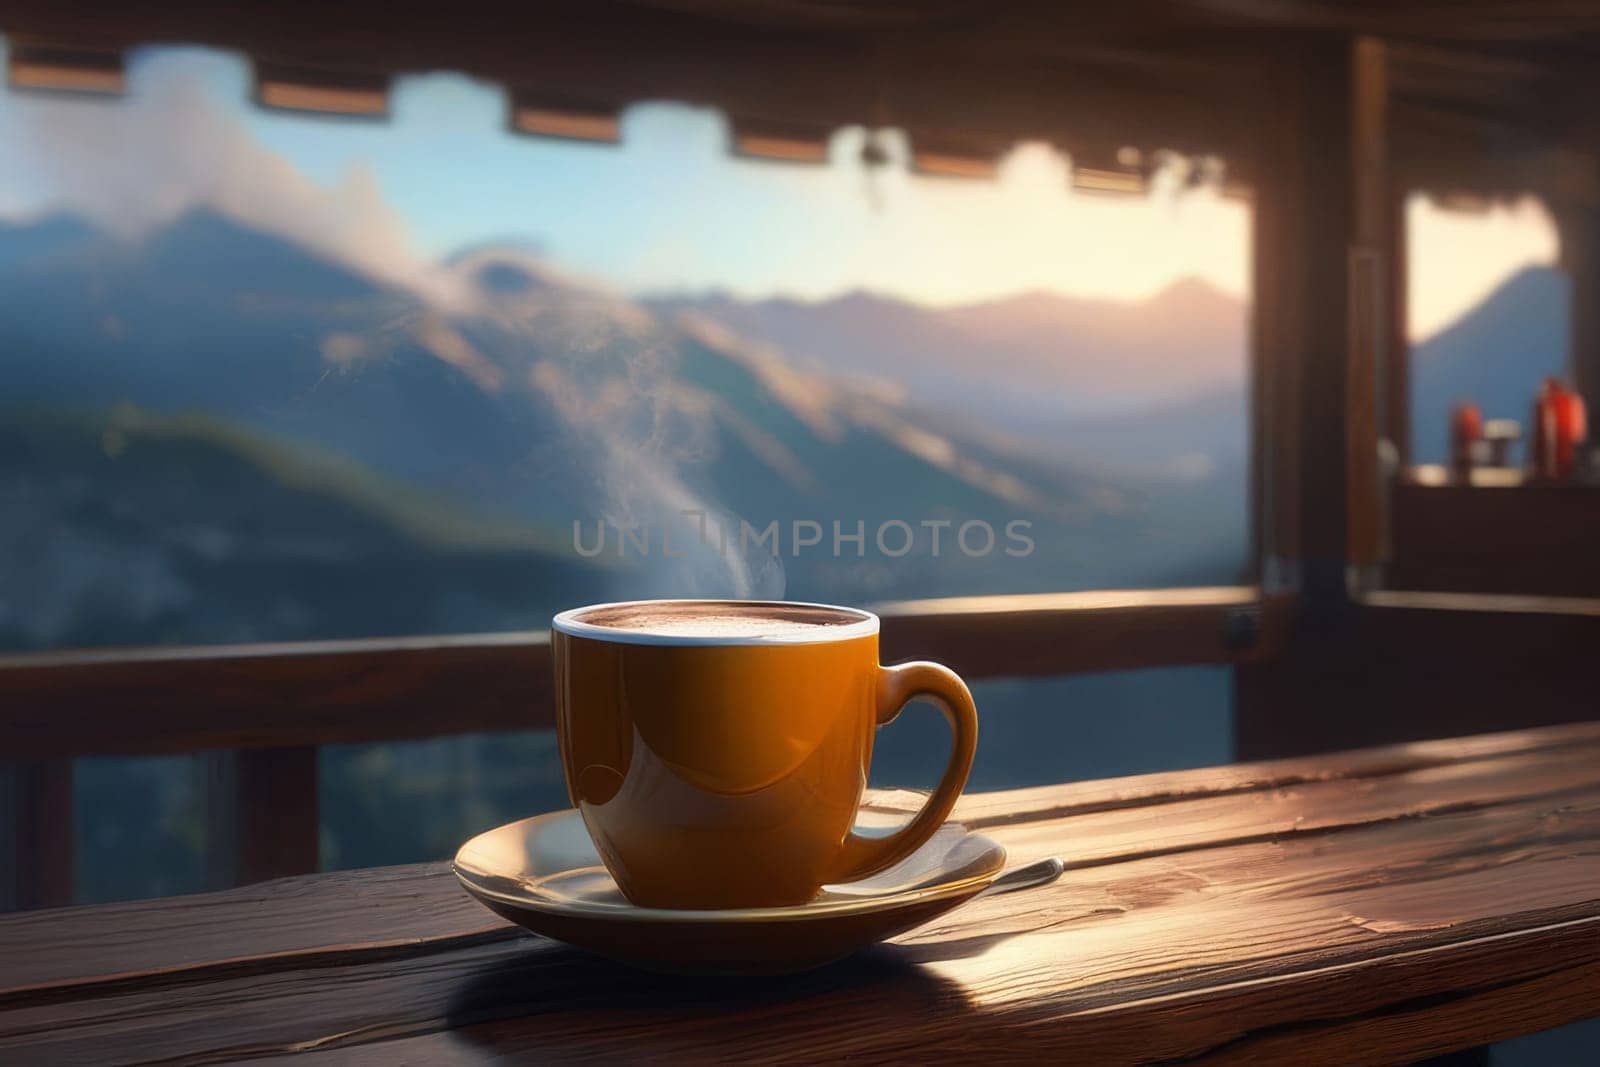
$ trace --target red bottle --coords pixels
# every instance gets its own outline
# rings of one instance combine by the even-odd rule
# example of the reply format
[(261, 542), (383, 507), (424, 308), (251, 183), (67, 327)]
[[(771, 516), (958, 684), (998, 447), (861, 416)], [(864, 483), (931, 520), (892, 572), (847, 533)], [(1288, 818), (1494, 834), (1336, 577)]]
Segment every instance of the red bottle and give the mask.
[(1582, 397), (1553, 378), (1547, 378), (1534, 403), (1531, 457), (1534, 474), (1540, 478), (1564, 479), (1571, 478), (1576, 468), (1578, 449), (1587, 437), (1586, 409)]
[(1450, 452), (1452, 469), (1458, 477), (1467, 478), (1474, 464), (1475, 445), (1483, 438), (1483, 421), (1480, 409), (1470, 402), (1459, 402), (1453, 407), (1451, 419), (1451, 439)]

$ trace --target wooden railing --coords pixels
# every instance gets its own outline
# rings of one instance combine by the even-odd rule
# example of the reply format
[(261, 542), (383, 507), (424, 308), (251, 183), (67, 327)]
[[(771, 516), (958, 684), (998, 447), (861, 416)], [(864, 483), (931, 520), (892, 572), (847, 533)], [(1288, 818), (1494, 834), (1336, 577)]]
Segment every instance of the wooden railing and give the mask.
[[(539, 632), (215, 647), (64, 652), (0, 658), (0, 737), (7, 738), (8, 811), (0, 811), (15, 876), (8, 892), (11, 907), (65, 903), (71, 896), (71, 761), (74, 757), (214, 752), (210, 804), (211, 837), (229, 854), (224, 881), (245, 882), (316, 869), (318, 745), (399, 740), (548, 728), (554, 724), (549, 635)], [(1290, 600), (1264, 598), (1253, 586), (959, 598), (882, 604), (884, 661), (936, 658), (969, 678), (1058, 675), (1167, 665), (1240, 663), (1270, 656), (1287, 632)]]
[[(221, 882), (243, 882), (314, 869), (317, 860), (317, 746), (547, 728), (554, 723), (548, 638), (530, 633), (201, 648), (62, 653), (0, 658), (0, 736), (7, 740), (0, 776), (0, 888), (5, 907), (63, 904), (72, 896), (71, 760), (78, 756), (211, 752), (210, 837), (225, 858)], [(1381, 591), (1355, 597), (1345, 623), (1305, 633), (1298, 600), (1240, 587), (946, 599), (882, 604), (884, 661), (934, 657), (970, 678), (1056, 675), (1186, 664), (1232, 664), (1242, 669), (1235, 727), (1243, 755), (1255, 755), (1258, 737), (1272, 737), (1275, 749), (1326, 750), (1360, 742), (1470, 733), (1513, 725), (1591, 718), (1593, 686), (1586, 667), (1600, 641), (1600, 600)], [(1294, 696), (1261, 698), (1262, 671), (1286, 677), (1267, 691)]]
[[(403, 740), (458, 734), (546, 728), (554, 725), (548, 634), (533, 632), (279, 644), (56, 653), (0, 658), (0, 734), (10, 739), (10, 759), (35, 760), (92, 755), (130, 755)], [(1181, 664), (1225, 663), (1261, 656), (1270, 640), (1282, 602), (1265, 603), (1252, 586), (987, 597), (901, 602), (883, 605), (882, 655), (886, 661), (935, 657), (968, 677), (1052, 675)]]

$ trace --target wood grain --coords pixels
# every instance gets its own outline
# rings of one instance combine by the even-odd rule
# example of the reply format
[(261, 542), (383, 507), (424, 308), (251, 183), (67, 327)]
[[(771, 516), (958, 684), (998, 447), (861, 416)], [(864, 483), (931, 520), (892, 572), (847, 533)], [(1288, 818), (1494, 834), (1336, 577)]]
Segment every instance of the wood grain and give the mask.
[(955, 817), (970, 827), (986, 829), (1012, 822), (1032, 821), (1241, 793), (1270, 793), (1311, 783), (1358, 779), (1376, 779), (1410, 771), (1532, 753), (1552, 752), (1600, 744), (1600, 723), (1582, 723), (1544, 729), (1511, 731), (1322, 754), (1312, 757), (1260, 761), (987, 793), (967, 794), (958, 804)]
[[(1164, 846), (1202, 847), (1252, 833), (1287, 834), (1358, 822), (1420, 816), (1457, 799), (1481, 770), (1486, 786), (1478, 800), (1505, 795), (1510, 769), (1555, 759), (1561, 778), (1544, 777), (1538, 787), (1545, 793), (1593, 778), (1585, 762), (1600, 764), (1600, 723), (1536, 731), (1520, 731), (1351, 752), (1310, 759), (1270, 761), (964, 796), (953, 817), (991, 835), (1006, 832), (1014, 852), (1026, 844), (1029, 854), (1061, 832), (1070, 839), (1061, 854), (1082, 865), (1147, 852), (1151, 845), (1143, 830), (1152, 826)], [(363, 946), (385, 954), (486, 934), (505, 925), (458, 890), (439, 863), (286, 879), (217, 893), (76, 908), (0, 918), (0, 1001), (95, 983), (136, 981), (141, 975), (183, 978), (183, 972), (295, 965), (301, 957), (323, 958)], [(876, 806), (907, 811), (920, 805), (920, 794), (875, 793)], [(1233, 802), (1242, 793), (1252, 796), (1247, 805)], [(1037, 841), (1029, 827), (1044, 827)]]
[[(968, 799), (963, 818), (990, 823), (1017, 863), (1048, 853), (1080, 859), (1056, 884), (979, 900), (887, 945), (811, 975), (769, 981), (662, 978), (617, 967), (495, 924), (435, 866), (293, 879), (223, 894), (0, 919), (0, 960), (29, 960), (0, 993), (0, 1057), (35, 1063), (176, 1059), (193, 1062), (320, 1053), (360, 1062), (487, 1062), (498, 1058), (883, 1062), (917, 1057), (1070, 1059), (1099, 1063), (1167, 1061), (1387, 1063), (1433, 1055), (1600, 1013), (1600, 765), (1593, 726), (1492, 737), (1345, 755), (1324, 768), (1303, 760)], [(32, 963), (52, 943), (60, 959)]]
[[(1564, 902), (1594, 894), (1596, 810), (1575, 814), (1522, 805), (1488, 821), (1463, 813), (1426, 828), (1375, 826), (1329, 842), (1261, 843), (1072, 874), (1036, 894), (991, 898), (838, 969), (776, 983), (696, 982), (634, 974), (535, 939), (520, 938), (397, 958), (360, 959), (74, 1001), (22, 1005), (0, 1014), (0, 1047), (40, 1063), (103, 1057), (112, 1037), (139, 1057), (208, 1060), (385, 1042), (375, 1054), (432, 1060), (441, 1042), (484, 1059), (505, 1056), (675, 1059), (719, 1055), (750, 1061), (902, 1058), (934, 1046), (946, 1055), (1077, 1054), (1097, 1063), (1170, 1059), (1219, 1052), (1276, 1036), (1305, 1020), (1356, 1027), (1460, 994), (1502, 989), (1556, 973), (1580, 981), (1600, 951), (1593, 917)], [(1443, 1050), (1481, 1039), (1480, 1021), (1468, 1019), (1457, 1029), (1427, 1029), (1433, 1047)], [(1599, 1009), (1592, 986), (1557, 1002), (1561, 1021)], [(410, 1050), (391, 1038), (432, 1034)]]
[(0, 1006), (35, 997), (71, 997), (86, 987), (116, 988), (224, 973), (309, 966), (355, 950), (380, 956), (440, 943), (468, 941), (511, 928), (459, 889), (444, 863), (432, 863), (287, 878), (219, 892), (124, 903), (53, 910), (1, 917)]

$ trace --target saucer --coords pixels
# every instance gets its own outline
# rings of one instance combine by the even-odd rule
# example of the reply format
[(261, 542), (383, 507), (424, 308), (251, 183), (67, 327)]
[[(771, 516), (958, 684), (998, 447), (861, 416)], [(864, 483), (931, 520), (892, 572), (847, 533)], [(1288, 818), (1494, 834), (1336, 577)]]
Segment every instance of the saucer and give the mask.
[[(639, 907), (628, 902), (604, 867), (579, 813), (569, 809), (510, 823), (470, 839), (458, 851), (452, 867), (465, 890), (499, 915), (536, 933), (641, 968), (685, 973), (776, 974), (807, 970), (837, 960), (865, 946), (909, 930), (961, 904), (989, 886), (1002, 871), (1006, 850), (990, 839), (948, 822), (909, 858), (877, 875), (851, 883), (825, 886), (811, 902), (800, 905), (743, 909), (671, 910)], [(888, 833), (893, 826), (857, 826), (861, 834)]]

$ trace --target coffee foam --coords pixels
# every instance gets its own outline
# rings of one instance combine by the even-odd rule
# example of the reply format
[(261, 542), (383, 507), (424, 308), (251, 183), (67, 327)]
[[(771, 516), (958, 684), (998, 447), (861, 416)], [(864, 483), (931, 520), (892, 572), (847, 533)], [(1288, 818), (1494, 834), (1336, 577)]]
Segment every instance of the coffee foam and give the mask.
[(627, 630), (667, 636), (723, 636), (728, 637), (771, 636), (816, 629), (841, 623), (802, 621), (757, 617), (725, 615), (680, 616), (676, 615), (637, 615), (614, 621), (608, 621), (605, 625)]
[(644, 602), (608, 605), (566, 613), (556, 619), (556, 628), (602, 638), (729, 643), (802, 642), (829, 639), (845, 628), (862, 628), (864, 633), (876, 633), (876, 620), (872, 615), (823, 606), (770, 602), (739, 604), (688, 601), (684, 602)]

